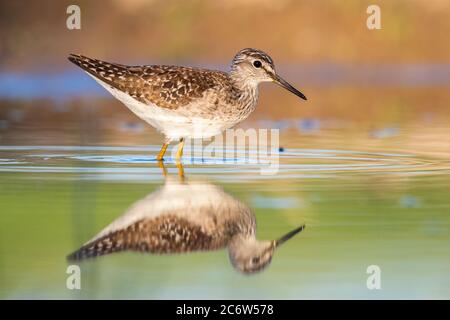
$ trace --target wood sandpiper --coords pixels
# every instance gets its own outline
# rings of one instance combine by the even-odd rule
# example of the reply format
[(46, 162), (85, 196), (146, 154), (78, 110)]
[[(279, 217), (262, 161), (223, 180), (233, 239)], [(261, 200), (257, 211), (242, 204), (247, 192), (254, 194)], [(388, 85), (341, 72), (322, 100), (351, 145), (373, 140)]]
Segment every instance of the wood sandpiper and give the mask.
[(305, 100), (305, 96), (276, 73), (274, 63), (270, 56), (261, 50), (247, 48), (238, 52), (232, 61), (230, 72), (226, 72), (187, 67), (158, 65), (128, 66), (89, 58), (81, 55), (71, 54), (68, 59), (83, 69), (115, 97), (127, 106), (132, 112), (164, 134), (166, 139), (156, 159), (162, 161), (170, 141), (180, 141), (175, 159), (181, 159), (185, 138), (208, 138), (234, 126), (248, 117), (255, 109), (258, 97), (258, 84), (262, 82), (274, 82)]
[(68, 261), (78, 261), (122, 251), (134, 251), (157, 254), (181, 253), (216, 250), (228, 247), (229, 259), (235, 269), (245, 274), (251, 274), (262, 270), (269, 265), (276, 248), (304, 229), (304, 225), (297, 228), (276, 240), (270, 241), (256, 240), (256, 219), (249, 207), (228, 194), (223, 189), (206, 181), (175, 179), (170, 176), (166, 176), (165, 183), (161, 188), (135, 203), (122, 215), (110, 224), (78, 250), (68, 256)]

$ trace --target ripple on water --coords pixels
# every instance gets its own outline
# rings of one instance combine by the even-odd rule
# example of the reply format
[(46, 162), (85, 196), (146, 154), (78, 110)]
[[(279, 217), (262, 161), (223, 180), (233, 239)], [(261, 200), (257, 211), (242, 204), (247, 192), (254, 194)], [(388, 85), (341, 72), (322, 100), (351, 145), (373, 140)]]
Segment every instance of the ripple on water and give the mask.
[[(233, 180), (292, 178), (324, 178), (341, 174), (390, 174), (409, 175), (434, 174), (446, 172), (450, 172), (450, 165), (446, 159), (425, 158), (412, 154), (400, 153), (370, 152), (350, 150), (310, 149), (288, 149), (278, 154), (280, 158), (274, 157), (258, 161), (255, 152), (246, 157), (242, 153), (234, 157), (223, 158), (199, 157), (183, 157), (183, 164), (188, 167), (190, 172), (202, 174), (217, 174), (233, 176)], [(161, 172), (154, 155), (158, 151), (158, 146), (143, 147), (47, 146), (0, 146), (0, 172), (49, 173), (70, 173), (77, 174), (77, 179), (85, 179), (140, 180), (157, 179), (150, 174), (157, 174), (159, 178)], [(260, 175), (261, 169), (271, 165), (277, 174)], [(176, 162), (169, 157), (165, 163), (171, 165)]]

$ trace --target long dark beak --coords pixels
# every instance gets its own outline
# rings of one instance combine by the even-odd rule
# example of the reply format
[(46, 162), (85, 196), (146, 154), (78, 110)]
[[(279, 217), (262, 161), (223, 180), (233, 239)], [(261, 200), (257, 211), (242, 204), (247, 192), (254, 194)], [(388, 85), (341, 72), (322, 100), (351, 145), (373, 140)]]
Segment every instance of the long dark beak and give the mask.
[(287, 241), (300, 232), (305, 229), (305, 225), (303, 225), (291, 231), (277, 240), (274, 241), (275, 247), (278, 247)]
[(306, 96), (286, 81), (279, 76), (277, 75), (275, 75), (273, 79), (274, 79), (274, 82), (281, 86), (292, 93), (305, 100), (307, 100)]

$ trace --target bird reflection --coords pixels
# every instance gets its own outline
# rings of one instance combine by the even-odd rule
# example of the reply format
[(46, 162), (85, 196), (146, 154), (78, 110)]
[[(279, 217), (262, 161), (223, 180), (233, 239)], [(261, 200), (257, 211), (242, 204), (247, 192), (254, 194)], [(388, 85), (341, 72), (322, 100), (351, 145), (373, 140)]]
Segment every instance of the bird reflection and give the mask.
[(299, 227), (276, 240), (264, 241), (256, 240), (256, 222), (255, 217), (248, 206), (234, 198), (219, 187), (207, 182), (184, 179), (183, 167), (178, 166), (180, 177), (168, 176), (164, 167), (165, 183), (161, 188), (133, 204), (125, 213), (110, 224), (98, 234), (79, 249), (68, 256), (68, 261), (77, 261), (122, 251), (137, 251), (146, 253), (159, 254), (184, 253), (198, 251), (207, 251), (227, 248), (231, 264), (237, 270), (245, 274), (251, 274), (265, 269), (270, 263), (275, 250), (282, 244), (304, 229), (304, 225)]

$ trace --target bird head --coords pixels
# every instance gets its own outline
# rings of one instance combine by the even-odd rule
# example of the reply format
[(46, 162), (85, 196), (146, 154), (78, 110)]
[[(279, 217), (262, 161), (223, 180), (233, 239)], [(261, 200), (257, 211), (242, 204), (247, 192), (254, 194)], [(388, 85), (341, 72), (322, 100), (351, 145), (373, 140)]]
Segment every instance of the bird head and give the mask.
[(307, 100), (306, 96), (287, 82), (277, 74), (274, 63), (271, 57), (263, 51), (251, 48), (247, 48), (239, 51), (235, 56), (232, 62), (231, 71), (232, 77), (240, 81), (248, 83), (258, 84), (261, 82), (274, 82), (292, 93), (305, 100)]
[(245, 237), (239, 236), (230, 243), (229, 248), (229, 257), (232, 264), (235, 269), (245, 274), (253, 274), (264, 270), (270, 263), (275, 250), (282, 244), (303, 230), (305, 226), (304, 225), (297, 228), (286, 234), (277, 240), (269, 241), (259, 241), (252, 237)]

